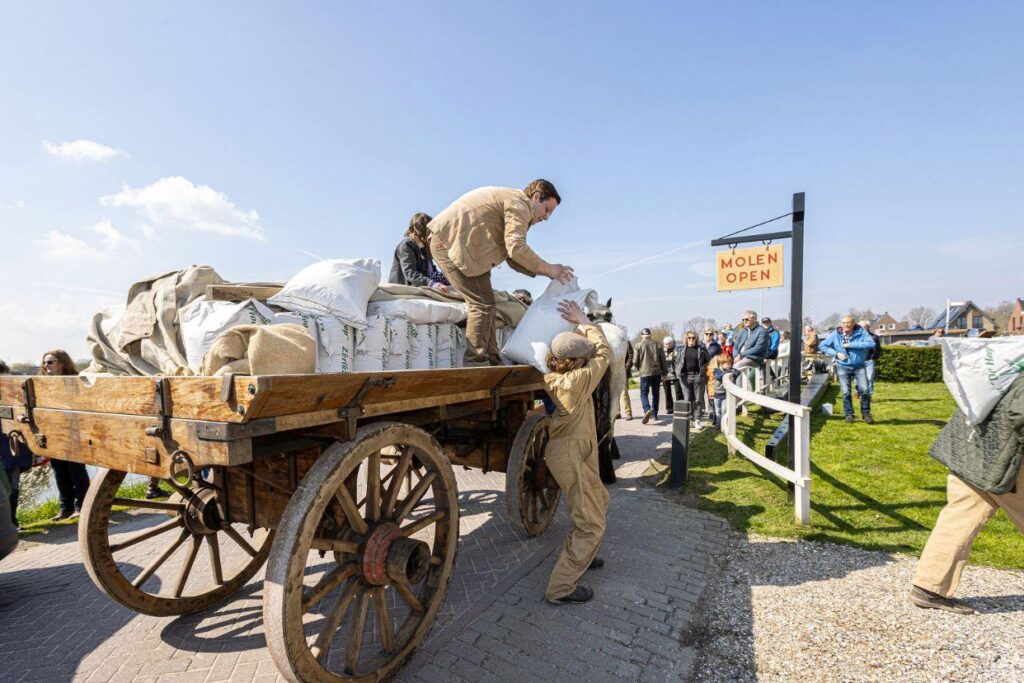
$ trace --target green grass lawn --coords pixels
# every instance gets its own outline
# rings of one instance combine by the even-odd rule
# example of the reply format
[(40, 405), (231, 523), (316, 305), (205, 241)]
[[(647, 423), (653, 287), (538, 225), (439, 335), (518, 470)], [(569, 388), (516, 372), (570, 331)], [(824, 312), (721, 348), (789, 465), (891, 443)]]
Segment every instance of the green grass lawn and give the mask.
[[(736, 528), (769, 536), (802, 538), (919, 555), (945, 500), (946, 468), (930, 458), (926, 452), (956, 405), (942, 383), (877, 384), (873, 406), (874, 426), (860, 421), (848, 425), (843, 418), (838, 385), (830, 386), (822, 401), (834, 405), (835, 416), (824, 415), (818, 406), (812, 415), (811, 462), (811, 524), (804, 528), (795, 522), (793, 504), (787, 500), (786, 483), (759, 469), (740, 455), (728, 456), (724, 438), (712, 429), (691, 436), (690, 469), (686, 491), (696, 499), (698, 506), (726, 517)], [(984, 528), (975, 543), (970, 561), (994, 566), (1024, 569), (1024, 537), (1001, 510)], [(782, 419), (779, 415), (765, 415), (752, 408), (748, 417), (738, 419), (737, 436), (760, 452)]]
[[(78, 519), (69, 519), (55, 522), (50, 519), (60, 511), (59, 500), (51, 499), (28, 509), (20, 506), (17, 512), (19, 527), (19, 537), (25, 537), (34, 534), (47, 532), (52, 529), (64, 526), (74, 526), (78, 525)], [(120, 485), (118, 492), (118, 496), (130, 498), (144, 498), (148, 485), (145, 481), (129, 485)], [(126, 510), (126, 507), (116, 505), (111, 508), (114, 512)], [(164, 486), (165, 493), (170, 492), (165, 483)]]

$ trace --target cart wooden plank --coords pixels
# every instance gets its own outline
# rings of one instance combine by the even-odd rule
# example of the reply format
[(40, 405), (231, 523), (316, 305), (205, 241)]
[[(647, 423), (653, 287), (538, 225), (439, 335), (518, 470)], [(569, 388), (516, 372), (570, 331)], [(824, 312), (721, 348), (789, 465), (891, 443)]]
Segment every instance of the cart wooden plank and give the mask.
[[(543, 389), (543, 379), (539, 372), (528, 366), (498, 366), (449, 369), (307, 375), (239, 376), (230, 380), (218, 377), (100, 377), (91, 382), (81, 377), (0, 377), (0, 406), (25, 409), (24, 383), (29, 380), (35, 408), (161, 418), (158, 390), (161, 380), (166, 384), (170, 399), (166, 408), (168, 418), (243, 423), (258, 419), (339, 410), (360, 402), (367, 417), (473, 401), (489, 397), (495, 389), (503, 396)], [(225, 381), (230, 383), (229, 391), (225, 392)]]
[(252, 460), (251, 440), (214, 441), (201, 438), (202, 422), (173, 419), (168, 421), (169, 435), (164, 437), (146, 435), (146, 429), (161, 424), (150, 417), (35, 408), (30, 425), (19, 420), (27, 413), (21, 408), (14, 410), (14, 419), (1, 419), (0, 426), (6, 434), (15, 429), (23, 435), (32, 451), (37, 455), (111, 468), (145, 475), (167, 477), (172, 454), (179, 449), (187, 452), (196, 466), (243, 464)]

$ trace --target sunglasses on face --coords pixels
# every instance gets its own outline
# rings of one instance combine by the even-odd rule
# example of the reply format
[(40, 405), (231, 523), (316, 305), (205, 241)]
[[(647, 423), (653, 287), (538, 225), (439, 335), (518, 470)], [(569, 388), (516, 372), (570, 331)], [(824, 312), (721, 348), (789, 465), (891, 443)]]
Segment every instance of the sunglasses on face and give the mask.
[(53, 359), (44, 361), (44, 365), (48, 366), (50, 365), (54, 365), (58, 364), (58, 360), (51, 360)]

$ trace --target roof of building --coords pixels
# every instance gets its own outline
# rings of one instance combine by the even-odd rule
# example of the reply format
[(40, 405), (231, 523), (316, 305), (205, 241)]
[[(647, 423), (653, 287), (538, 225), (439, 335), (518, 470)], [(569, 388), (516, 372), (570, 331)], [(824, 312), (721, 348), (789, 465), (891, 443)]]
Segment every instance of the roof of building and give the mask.
[[(968, 301), (950, 302), (948, 320), (952, 322), (973, 309), (980, 311), (982, 310), (972, 302)], [(940, 312), (932, 323), (924, 329), (935, 329), (941, 327), (946, 327), (947, 314), (943, 305)]]

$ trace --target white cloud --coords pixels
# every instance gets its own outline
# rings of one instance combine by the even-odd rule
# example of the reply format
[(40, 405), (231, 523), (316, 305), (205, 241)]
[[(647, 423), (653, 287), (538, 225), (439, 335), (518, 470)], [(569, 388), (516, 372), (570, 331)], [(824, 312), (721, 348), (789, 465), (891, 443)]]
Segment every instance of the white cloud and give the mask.
[(70, 235), (55, 230), (51, 230), (35, 243), (41, 248), (43, 258), (50, 261), (61, 262), (79, 262), (83, 261), (98, 262), (105, 260), (107, 256), (82, 240)]
[(80, 139), (75, 141), (56, 143), (44, 140), (42, 144), (43, 150), (52, 155), (67, 160), (79, 162), (85, 161), (94, 162), (106, 162), (117, 156), (130, 157), (127, 153), (122, 150), (89, 140)]
[(26, 208), (26, 202), (23, 200), (10, 200), (6, 201), (0, 201), (0, 209), (4, 209), (23, 210)]
[(245, 211), (230, 201), (226, 195), (206, 185), (196, 185), (184, 177), (173, 176), (161, 179), (145, 187), (135, 188), (125, 185), (119, 193), (101, 197), (99, 202), (104, 206), (133, 208), (144, 218), (152, 229), (179, 229), (214, 233), (232, 237), (242, 237), (261, 241), (265, 239), (258, 214), (255, 210)]
[(97, 234), (102, 238), (104, 247), (111, 252), (118, 252), (124, 250), (129, 250), (137, 253), (141, 252), (141, 246), (138, 239), (128, 237), (114, 227), (109, 218), (105, 218), (95, 224), (85, 228), (87, 230)]

